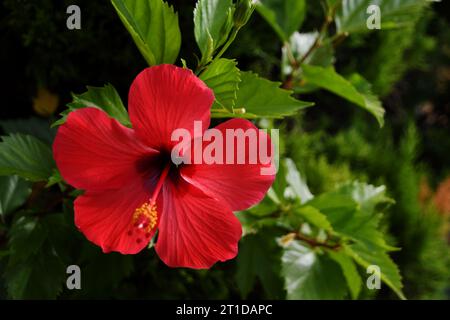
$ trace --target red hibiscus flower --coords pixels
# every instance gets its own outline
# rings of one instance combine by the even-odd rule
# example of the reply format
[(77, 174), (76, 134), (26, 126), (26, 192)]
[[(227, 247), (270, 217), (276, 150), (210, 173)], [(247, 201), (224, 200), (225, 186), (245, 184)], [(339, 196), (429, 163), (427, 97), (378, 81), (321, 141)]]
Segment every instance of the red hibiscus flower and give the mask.
[[(129, 93), (129, 113), (133, 128), (127, 128), (98, 108), (83, 108), (70, 113), (65, 124), (59, 128), (53, 147), (54, 156), (58, 167), (65, 180), (74, 187), (86, 191), (75, 200), (75, 224), (90, 241), (100, 246), (104, 252), (116, 251), (125, 254), (134, 254), (146, 247), (157, 231), (156, 253), (170, 267), (210, 268), (215, 262), (234, 258), (237, 253), (237, 245), (242, 233), (241, 226), (233, 211), (243, 210), (261, 201), (274, 179), (274, 175), (261, 175), (261, 168), (271, 165), (258, 162), (254, 164), (173, 164), (170, 155), (176, 143), (170, 140), (174, 129), (183, 128), (194, 134), (194, 121), (201, 121), (203, 128), (208, 128), (210, 121), (210, 108), (214, 99), (212, 91), (190, 71), (170, 65), (161, 65), (145, 69), (135, 78)], [(241, 119), (232, 119), (214, 128), (225, 134), (226, 129), (258, 130), (251, 122)], [(264, 134), (263, 138), (271, 145), (269, 137)]]

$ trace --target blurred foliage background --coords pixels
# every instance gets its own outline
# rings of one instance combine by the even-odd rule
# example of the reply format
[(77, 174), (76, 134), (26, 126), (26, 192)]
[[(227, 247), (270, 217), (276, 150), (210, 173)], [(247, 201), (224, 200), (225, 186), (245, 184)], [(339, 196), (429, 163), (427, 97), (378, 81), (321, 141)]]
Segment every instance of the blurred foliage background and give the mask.
[[(449, 297), (450, 279), (449, 231), (450, 201), (450, 109), (448, 88), (450, 77), (450, 31), (448, 2), (441, 1), (418, 13), (412, 26), (399, 30), (382, 30), (345, 39), (336, 52), (337, 69), (343, 74), (360, 73), (373, 84), (373, 91), (381, 97), (386, 112), (385, 125), (381, 130), (369, 114), (351, 106), (348, 102), (324, 91), (302, 95), (302, 99), (316, 102), (316, 106), (276, 124), (281, 128), (283, 154), (293, 159), (306, 179), (313, 195), (332, 190), (336, 185), (355, 179), (377, 185), (386, 184), (388, 196), (396, 202), (386, 210), (381, 224), (391, 243), (403, 249), (392, 254), (403, 275), (404, 293), (409, 299), (445, 299)], [(163, 264), (151, 249), (134, 256), (105, 255), (74, 228), (71, 202), (62, 198), (56, 187), (43, 195), (40, 191), (44, 185), (29, 185), (28, 200), (21, 210), (38, 212), (35, 219), (15, 222), (12, 216), (0, 215), (0, 298), (193, 298), (284, 298), (283, 284), (267, 261), (262, 261), (261, 271), (270, 273), (270, 281), (262, 281), (258, 276), (249, 288), (244, 288), (239, 279), (241, 258), (248, 242), (265, 240), (248, 238), (242, 242), (239, 257), (235, 260), (219, 264), (207, 271), (171, 269)], [(51, 143), (55, 132), (48, 126), (71, 99), (70, 92), (83, 93), (86, 84), (97, 86), (112, 82), (125, 102), (129, 86), (135, 76), (146, 64), (108, 1), (67, 0), (61, 1), (4, 0), (0, 5), (0, 64), (4, 75), (0, 91), (2, 100), (0, 125), (4, 133), (17, 132), (29, 133)], [(240, 69), (252, 70), (269, 79), (280, 80), (281, 44), (276, 34), (256, 12), (225, 55), (238, 58)], [(180, 56), (192, 63), (196, 61), (192, 11), (195, 1), (169, 1), (178, 11), (183, 39)], [(302, 30), (313, 31), (323, 22), (323, 11), (319, 1), (308, 1), (307, 14)], [(65, 267), (70, 264), (79, 264), (83, 271), (82, 290), (69, 291), (62, 285), (66, 278)], [(71, 4), (80, 5), (82, 12), (82, 29), (71, 31), (66, 28), (66, 7)], [(387, 289), (376, 292), (363, 292), (359, 298), (389, 299), (395, 297)], [(14, 259), (6, 258), (10, 249), (14, 251)], [(268, 244), (267, 251), (277, 251)]]

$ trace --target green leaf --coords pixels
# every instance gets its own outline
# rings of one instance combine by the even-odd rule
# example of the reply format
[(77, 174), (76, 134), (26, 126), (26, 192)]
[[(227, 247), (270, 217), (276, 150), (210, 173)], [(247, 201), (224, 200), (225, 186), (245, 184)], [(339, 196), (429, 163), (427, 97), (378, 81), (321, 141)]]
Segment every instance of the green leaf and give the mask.
[(263, 200), (256, 205), (250, 208), (245, 211), (246, 213), (250, 213), (251, 215), (261, 217), (273, 215), (273, 213), (279, 209), (279, 207), (269, 196), (269, 191), (268, 194), (263, 199)]
[(162, 0), (111, 0), (112, 3), (124, 25), (132, 37), (136, 45), (150, 66), (165, 63), (172, 64), (176, 61), (181, 45), (181, 34), (178, 22), (178, 16), (174, 9)]
[(382, 185), (377, 187), (369, 184), (353, 181), (355, 182), (348, 183), (340, 187), (337, 191), (337, 193), (351, 196), (353, 200), (357, 202), (360, 206), (361, 210), (370, 214), (374, 213), (374, 209), (378, 204), (386, 202), (392, 202), (392, 200), (386, 196), (386, 187)]
[(225, 109), (230, 112), (232, 112), (236, 102), (240, 79), (240, 72), (236, 65), (237, 65), (236, 61), (222, 58), (217, 60), (210, 65), (208, 67), (205, 71), (201, 73), (200, 77), (207, 85), (210, 88), (214, 91), (215, 99), (215, 105), (211, 108), (216, 109)]
[(52, 175), (48, 178), (48, 182), (46, 186), (47, 188), (52, 186), (56, 184), (59, 184), (63, 182), (63, 179), (59, 171), (60, 170), (54, 169)]
[(47, 222), (52, 219), (52, 215), (43, 218), (27, 217), (24, 216), (15, 221), (10, 232), (10, 244), (11, 252), (4, 275), (6, 282), (9, 297), (13, 299), (55, 299), (62, 290), (64, 281), (66, 276), (65, 269), (66, 267), (48, 239), (48, 234), (53, 228)]
[(12, 226), (10, 232), (10, 237), (9, 241), (10, 249), (12, 252), (9, 263), (15, 265), (27, 259), (36, 254), (38, 254), (47, 236), (47, 231), (40, 222), (38, 218), (22, 216), (15, 221)]
[(372, 31), (367, 28), (367, 19), (371, 16), (367, 13), (367, 9), (370, 5), (375, 4), (379, 6), (381, 15), (381, 30), (408, 26), (416, 21), (412, 17), (417, 16), (418, 14), (426, 4), (426, 1), (422, 0), (380, 0), (375, 2), (372, 0), (343, 0), (341, 5), (338, 8), (335, 19), (338, 33), (349, 32), (349, 33), (360, 32), (367, 32)]
[(339, 264), (346, 280), (351, 293), (352, 299), (357, 299), (361, 290), (362, 284), (362, 280), (360, 275), (358, 272), (355, 264), (351, 257), (342, 251), (336, 252), (338, 251), (328, 250), (327, 252), (330, 258)]
[(355, 182), (345, 185), (336, 191), (318, 196), (311, 200), (306, 204), (316, 208), (326, 215), (337, 235), (351, 241), (350, 244), (344, 245), (345, 253), (350, 256), (359, 264), (366, 268), (370, 265), (378, 265), (381, 269), (381, 280), (387, 284), (400, 298), (404, 298), (402, 291), (401, 277), (398, 268), (386, 252), (397, 249), (386, 244), (383, 233), (379, 229), (380, 214), (374, 214), (374, 209), (377, 204), (387, 201), (384, 195), (384, 188), (380, 187), (377, 188), (370, 185)]
[[(358, 79), (357, 87), (336, 72), (333, 67), (325, 68), (318, 66), (306, 65), (302, 65), (303, 75), (303, 80), (306, 82), (327, 90), (361, 107), (371, 113), (377, 120), (380, 126), (383, 126), (384, 122), (384, 110), (380, 102), (370, 91), (370, 85), (363, 78), (359, 76)], [(357, 78), (353, 78), (354, 82)]]
[(45, 251), (38, 255), (32, 260), (23, 263), (16, 266), (7, 268), (5, 275), (7, 282), (8, 295), (13, 299), (55, 299), (62, 290), (66, 274), (64, 264), (55, 256), (50, 252)]
[(312, 300), (329, 299), (341, 299), (346, 295), (347, 291), (345, 279), (339, 265), (324, 254), (320, 254), (303, 245), (298, 241), (294, 240), (284, 246), (282, 258), (282, 274), (285, 280), (285, 287), (288, 299)]
[(245, 113), (258, 117), (279, 118), (286, 116), (292, 115), (299, 110), (313, 105), (313, 103), (296, 100), (291, 95), (292, 92), (287, 90), (281, 89), (279, 82), (273, 82), (260, 77), (252, 72), (241, 72), (241, 82), (239, 86), (239, 90), (237, 96), (236, 108), (241, 108), (245, 109)]
[(310, 223), (321, 229), (323, 229), (327, 231), (333, 231), (333, 229), (329, 221), (328, 220), (327, 216), (322, 213), (317, 209), (311, 206), (302, 206), (304, 207), (295, 208), (293, 212), (302, 217)]
[(286, 174), (285, 162), (279, 160), (279, 162), (278, 171), (274, 182), (269, 190), (268, 195), (277, 205), (281, 202), (281, 203), (285, 202), (285, 191), (287, 187)]
[(348, 77), (348, 80), (356, 89), (363, 96), (365, 104), (365, 108), (376, 117), (382, 127), (384, 123), (384, 115), (385, 111), (378, 97), (373, 93), (372, 89), (372, 85), (365, 79), (361, 75), (354, 73)]
[(282, 285), (282, 281), (279, 268), (279, 262), (281, 254), (280, 249), (277, 245), (274, 239), (270, 234), (264, 233), (264, 235), (258, 234), (245, 236), (240, 243), (239, 254), (237, 258), (237, 267), (236, 280), (240, 291), (243, 298), (246, 298), (253, 288), (257, 279), (260, 281), (268, 298), (282, 298), (284, 295)]
[(348, 233), (354, 239), (352, 240), (363, 242), (368, 245), (372, 247), (376, 247), (386, 252), (393, 251), (397, 251), (401, 248), (394, 247), (387, 244), (384, 237), (384, 232), (381, 230), (379, 230), (380, 221), (382, 216), (380, 214), (374, 215), (368, 219), (365, 214), (361, 214), (361, 211), (357, 211), (359, 212), (354, 216), (354, 223), (349, 225)]
[(355, 181), (344, 185), (334, 192), (335, 195), (349, 196), (359, 205), (352, 217), (340, 230), (341, 233), (346, 235), (357, 241), (362, 241), (371, 245), (376, 246), (386, 251), (399, 250), (386, 244), (383, 234), (378, 229), (381, 215), (376, 215), (375, 209), (379, 204), (391, 202), (393, 201), (385, 196), (385, 186), (374, 187), (375, 186)]
[(380, 268), (381, 276), (381, 280), (385, 283), (398, 295), (400, 299), (406, 299), (402, 291), (401, 275), (397, 266), (385, 251), (380, 250), (380, 249), (361, 242), (358, 242), (345, 248), (347, 253), (353, 257), (356, 262), (365, 268), (371, 265), (375, 265)]
[[(275, 190), (274, 185), (272, 185), (267, 192), (267, 198), (271, 200), (275, 205), (280, 205), (283, 200), (283, 198), (280, 199), (278, 196), (276, 191)], [(275, 185), (275, 182), (274, 183)]]
[(87, 91), (81, 94), (72, 94), (73, 100), (67, 106), (69, 108), (61, 113), (61, 118), (52, 125), (55, 126), (63, 124), (66, 120), (69, 113), (74, 110), (87, 107), (94, 107), (103, 110), (111, 116), (126, 126), (131, 126), (128, 114), (119, 95), (115, 89), (111, 84), (107, 84), (102, 87), (97, 87), (87, 86)]
[(290, 158), (286, 158), (284, 162), (286, 169), (286, 181), (295, 197), (299, 199), (302, 204), (308, 201), (313, 198), (313, 196), (310, 191), (305, 181), (302, 177), (295, 164)]
[(53, 141), (57, 130), (50, 128), (51, 124), (48, 119), (44, 119), (35, 117), (23, 119), (17, 119), (1, 120), (0, 125), (6, 134), (16, 133), (20, 133), (30, 135), (35, 137), (45, 142), (51, 144)]
[[(262, 229), (268, 227), (275, 227), (281, 222), (275, 217), (262, 214), (256, 214), (252, 211), (248, 211), (244, 211), (236, 212), (235, 214), (241, 223), (243, 232), (243, 236), (259, 233), (258, 232)], [(271, 212), (273, 214), (273, 208)], [(265, 209), (260, 210), (264, 211)], [(262, 206), (264, 207), (264, 203)]]
[(296, 31), (300, 29), (305, 17), (306, 7), (306, 0), (260, 0), (257, 4), (256, 9), (276, 32), (282, 41), (288, 41), (290, 36)]
[(31, 192), (31, 185), (26, 180), (21, 179), (17, 176), (0, 176), (0, 215), (5, 215), (15, 211), (17, 209), (24, 204)]
[(199, 0), (194, 11), (194, 31), (196, 40), (199, 47), (206, 62), (208, 62), (216, 49), (225, 43), (233, 26), (233, 18), (234, 8), (232, 0)]
[(356, 210), (351, 213), (347, 212), (344, 214), (336, 212), (333, 212), (333, 214), (339, 213), (334, 217), (341, 216), (340, 220), (336, 221), (328, 215), (330, 221), (336, 232), (340, 234), (340, 235), (357, 242), (362, 242), (372, 247), (376, 247), (384, 251), (395, 251), (399, 249), (386, 244), (383, 233), (378, 229), (381, 215), (368, 214), (359, 210)]
[(336, 233), (356, 241), (362, 241), (369, 242), (373, 245), (383, 249), (392, 251), (397, 249), (386, 244), (384, 240), (383, 235), (377, 228), (379, 223), (380, 215), (375, 215), (371, 212), (364, 211), (360, 211), (361, 205), (354, 200), (350, 194), (345, 194), (340, 190), (320, 195), (307, 203), (307, 205), (315, 207), (327, 217)]
[(55, 166), (50, 147), (39, 140), (31, 136), (20, 134), (12, 134), (12, 135), (2, 137), (3, 141), (0, 144), (0, 175), (17, 175), (23, 178), (33, 181), (40, 181), (48, 179), (48, 177), (52, 175), (52, 171)]
[(80, 294), (80, 298), (87, 297), (95, 297), (104, 296), (106, 292), (110, 292), (120, 286), (125, 278), (130, 276), (134, 268), (134, 260), (132, 255), (124, 255), (114, 252), (105, 255), (100, 248), (88, 242), (84, 242), (84, 246), (82, 246), (81, 251), (80, 263), (83, 265), (82, 274), (82, 281), (89, 284), (89, 287), (85, 287), (77, 292)]
[(354, 216), (357, 209), (357, 203), (349, 196), (341, 195), (333, 193), (325, 193), (317, 196), (305, 204), (314, 207), (327, 216), (327, 218), (330, 222), (334, 230), (340, 232), (345, 229), (348, 223)]

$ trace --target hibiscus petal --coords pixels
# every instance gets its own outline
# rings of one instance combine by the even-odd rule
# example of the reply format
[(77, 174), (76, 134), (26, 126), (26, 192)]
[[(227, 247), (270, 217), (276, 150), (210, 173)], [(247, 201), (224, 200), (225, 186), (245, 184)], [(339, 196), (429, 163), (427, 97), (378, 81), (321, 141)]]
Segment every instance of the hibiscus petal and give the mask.
[[(141, 228), (137, 228), (133, 216), (136, 209), (140, 207), (149, 200), (155, 180), (151, 182), (144, 183), (138, 180), (122, 189), (106, 191), (89, 191), (77, 198), (74, 203), (75, 219), (75, 224), (86, 237), (89, 240), (102, 248), (105, 253), (113, 251), (119, 252), (123, 254), (135, 254), (145, 248), (153, 236), (157, 226), (156, 226), (149, 232)], [(160, 195), (157, 200), (157, 212), (160, 213), (163, 209), (163, 203), (162, 198)]]
[[(222, 160), (223, 164), (207, 164), (203, 158), (203, 164), (198, 164), (184, 165), (180, 171), (183, 178), (203, 191), (213, 197), (225, 201), (233, 211), (237, 211), (244, 210), (255, 204), (259, 203), (263, 198), (275, 179), (275, 172), (268, 170), (271, 166), (269, 161), (271, 158), (271, 141), (269, 136), (265, 133), (257, 129), (250, 121), (243, 119), (235, 119), (224, 122), (215, 128), (222, 133), (223, 139)], [(227, 149), (226, 134), (227, 129), (255, 130), (255, 134), (256, 140), (251, 142), (246, 141), (245, 148), (245, 159), (244, 164), (239, 164), (237, 160), (238, 139), (234, 142), (234, 160), (233, 164), (226, 164)], [(263, 139), (262, 143), (266, 145), (267, 154), (268, 158), (264, 160), (259, 155), (260, 145), (260, 139)], [(253, 165), (251, 163), (249, 153), (251, 145), (256, 148), (257, 155)], [(204, 150), (210, 142), (206, 142), (203, 146)], [(261, 154), (265, 155), (264, 150)], [(269, 174), (263, 170), (269, 171)]]
[(149, 163), (146, 169), (151, 168), (150, 163), (159, 152), (144, 145), (136, 136), (134, 131), (121, 125), (118, 121), (109, 117), (104, 111), (96, 108), (83, 108), (70, 113), (65, 124), (59, 127), (53, 146), (53, 152), (56, 163), (64, 179), (73, 186), (80, 189), (93, 190), (120, 188), (129, 181), (133, 179), (142, 178), (144, 171), (141, 164), (145, 162)]
[(189, 70), (170, 65), (160, 65), (145, 69), (139, 74), (131, 85), (128, 102), (130, 119), (138, 135), (151, 146), (159, 150), (164, 149), (169, 152), (176, 142), (171, 142), (171, 135), (175, 129), (182, 128), (189, 130), (191, 137), (194, 137), (194, 121), (201, 121), (203, 130), (200, 134), (209, 127), (210, 115), (210, 108), (214, 100), (213, 92), (198, 78)]
[(239, 221), (234, 215), (227, 205), (219, 202), (183, 180), (179, 177), (177, 181), (167, 180), (163, 189), (164, 208), (159, 226), (156, 250), (160, 258), (170, 267), (186, 267), (198, 269), (209, 268), (218, 261), (225, 261), (235, 257), (238, 249), (238, 242), (243, 232)]

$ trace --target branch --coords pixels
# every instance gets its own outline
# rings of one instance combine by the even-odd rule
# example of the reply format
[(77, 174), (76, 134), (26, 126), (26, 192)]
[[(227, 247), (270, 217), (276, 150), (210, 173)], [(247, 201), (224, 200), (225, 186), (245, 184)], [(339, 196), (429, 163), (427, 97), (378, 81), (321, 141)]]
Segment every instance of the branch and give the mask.
[(290, 240), (297, 239), (301, 241), (305, 242), (309, 245), (314, 248), (317, 247), (322, 247), (333, 250), (338, 250), (342, 247), (340, 243), (330, 243), (318, 241), (316, 239), (308, 237), (298, 232), (292, 232), (283, 237), (282, 243), (283, 242), (284, 242), (288, 243)]

